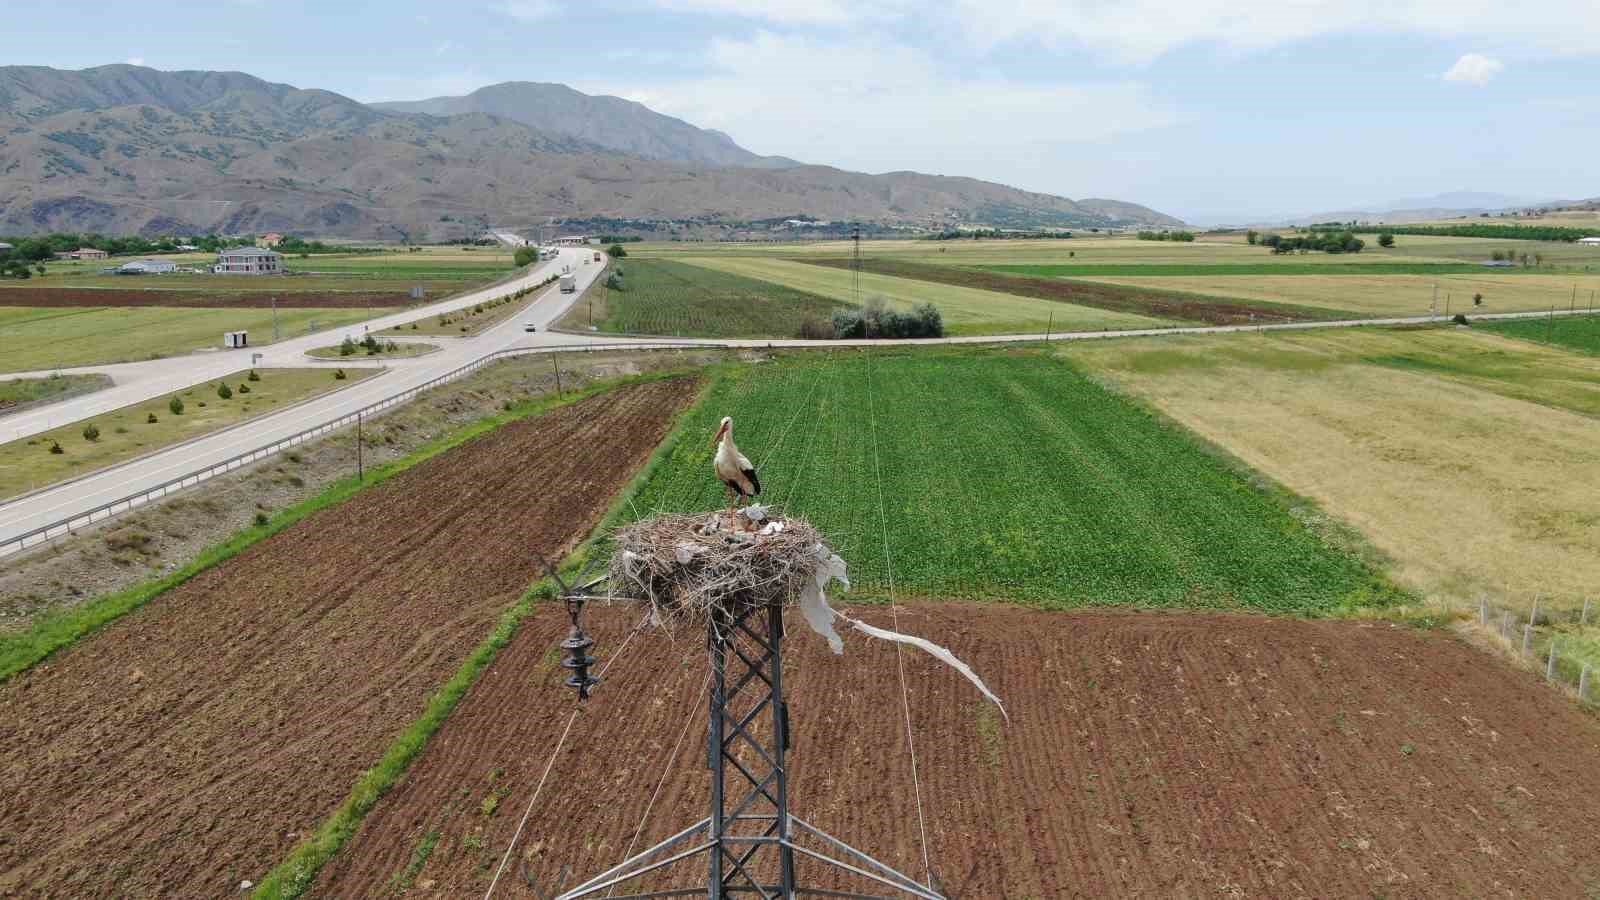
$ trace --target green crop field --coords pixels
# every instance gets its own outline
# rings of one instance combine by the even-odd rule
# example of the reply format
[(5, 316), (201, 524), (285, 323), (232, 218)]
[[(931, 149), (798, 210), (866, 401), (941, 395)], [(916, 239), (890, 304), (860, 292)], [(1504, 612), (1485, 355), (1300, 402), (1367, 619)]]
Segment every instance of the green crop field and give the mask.
[(791, 357), (772, 365), (722, 369), (668, 457), (637, 498), (637, 512), (713, 509), (723, 502), (721, 486), (712, 476), (710, 438), (720, 416), (732, 415), (739, 447), (757, 464), (768, 502), (815, 522), (850, 565), (857, 596), (884, 597), (891, 561), (897, 596), (1009, 598), (1041, 606), (1239, 607), (1284, 612), (1327, 612), (1346, 604), (1385, 603), (1391, 590), (1363, 564), (1303, 526), (1289, 508), (1290, 498), (1268, 493), (1179, 428), (1098, 384), (1058, 357), (1034, 350), (923, 350), (919, 352), (840, 351)]
[(742, 338), (795, 335), (805, 320), (829, 321), (833, 312), (849, 305), (837, 300), (771, 282), (669, 260), (628, 259), (621, 262), (623, 289), (613, 291), (601, 285), (593, 286), (560, 323), (564, 329), (586, 331), (592, 323), (599, 331), (655, 335)]
[[(187, 353), (200, 348), (220, 347), (224, 331), (248, 330), (253, 344), (271, 342), (273, 314), (270, 309), (167, 308), (163, 307), (68, 308), (0, 307), (0, 369), (7, 371), (30, 371), (70, 366), (139, 360)], [(360, 322), (371, 315), (364, 309), (279, 309), (278, 321), (284, 337)]]
[(104, 375), (70, 375), (54, 374), (43, 378), (27, 378), (0, 380), (0, 416), (20, 406), (44, 402), (51, 402), (102, 388), (110, 383)]
[(1485, 323), (1478, 327), (1510, 337), (1547, 343), (1591, 354), (1600, 354), (1600, 315), (1595, 316), (1565, 317), (1546, 319), (1528, 319)]
[[(921, 302), (931, 302), (940, 309), (948, 335), (973, 335), (1042, 332), (1049, 328), (1059, 331), (1080, 331), (1153, 328), (1175, 324), (1165, 319), (967, 287), (941, 284), (864, 272), (859, 276), (863, 303), (880, 297), (889, 307), (904, 311)], [(682, 260), (696, 266), (778, 284), (830, 298), (850, 304), (854, 295), (851, 271), (780, 259), (713, 257)]]

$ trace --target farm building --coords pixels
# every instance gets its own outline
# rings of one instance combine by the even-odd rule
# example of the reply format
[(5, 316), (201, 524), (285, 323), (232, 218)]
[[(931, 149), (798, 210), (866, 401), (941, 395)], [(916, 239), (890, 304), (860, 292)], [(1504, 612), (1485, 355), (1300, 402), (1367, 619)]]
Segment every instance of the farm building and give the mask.
[(555, 238), (553, 244), (564, 246), (574, 246), (583, 245), (589, 243), (591, 239), (586, 235), (568, 235)]
[(94, 248), (83, 247), (72, 251), (60, 252), (53, 255), (56, 259), (79, 260), (96, 260), (105, 259), (110, 255), (105, 251)]
[(284, 236), (280, 233), (274, 232), (270, 232), (260, 236), (257, 240), (257, 247), (270, 248), (275, 247), (282, 243)]
[(149, 274), (164, 274), (174, 272), (177, 268), (175, 263), (167, 260), (151, 259), (141, 259), (125, 263), (113, 270), (118, 274), (128, 274), (132, 275)]
[(8, 252), (14, 249), (14, 246), (8, 243), (0, 242), (0, 252)]
[(213, 268), (214, 272), (220, 274), (281, 274), (283, 271), (281, 254), (271, 250), (251, 247), (225, 249), (219, 253), (218, 262)]
[(1583, 238), (1578, 241), (1579, 244), (1590, 246), (1600, 246), (1600, 236), (1592, 236)]

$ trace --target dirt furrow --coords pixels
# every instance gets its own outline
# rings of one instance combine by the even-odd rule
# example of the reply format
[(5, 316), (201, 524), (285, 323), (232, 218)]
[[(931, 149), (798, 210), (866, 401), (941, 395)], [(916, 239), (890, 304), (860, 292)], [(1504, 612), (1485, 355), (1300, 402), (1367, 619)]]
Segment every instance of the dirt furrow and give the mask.
[[(1046, 613), (972, 605), (917, 605), (900, 614), (902, 628), (936, 638), (970, 661), (1009, 703), (1009, 726), (984, 706), (958, 676), (913, 654), (906, 661), (933, 869), (951, 898), (1023, 897), (1580, 896), (1600, 885), (1600, 795), (1580, 789), (1600, 762), (1600, 725), (1534, 680), (1447, 636), (1376, 623), (1301, 621), (1221, 614)], [(552, 609), (528, 625), (466, 699), (404, 782), (386, 797), (316, 885), (318, 897), (376, 897), (405, 887), (418, 896), (481, 896), (573, 704), (555, 663), (562, 618)], [(621, 860), (661, 772), (669, 774), (638, 847), (647, 846), (705, 815), (703, 661), (698, 640), (647, 632), (636, 638), (581, 716), (532, 815), (498, 897), (541, 897), (558, 885), (564, 865), (578, 878)], [(796, 813), (915, 875), (923, 868), (893, 649), (851, 634), (842, 659), (797, 625), (791, 631), (786, 675), (794, 721), (793, 800)], [(634, 620), (631, 610), (595, 610), (591, 618), (604, 656), (615, 652)], [(669, 766), (669, 752), (686, 720), (689, 738)], [(691, 864), (675, 883), (691, 886), (704, 868)], [(860, 616), (887, 625), (886, 610), (866, 607)], [(847, 886), (806, 866), (827, 887)]]
[(558, 556), (588, 533), (614, 494), (648, 456), (694, 391), (694, 382), (679, 379), (618, 389), (481, 436), (312, 517), (245, 551), (0, 688), (0, 895), (215, 897), (261, 876), (344, 798), (360, 772), (367, 769), (540, 571), (534, 553)]

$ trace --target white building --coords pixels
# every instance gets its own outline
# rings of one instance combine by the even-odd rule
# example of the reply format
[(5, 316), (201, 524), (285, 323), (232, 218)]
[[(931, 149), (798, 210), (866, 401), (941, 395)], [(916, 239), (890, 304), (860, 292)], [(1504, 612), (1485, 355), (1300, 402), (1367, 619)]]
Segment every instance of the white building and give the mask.
[(1590, 237), (1586, 237), (1578, 241), (1579, 244), (1590, 246), (1600, 246), (1600, 236), (1592, 236)]
[(220, 274), (281, 274), (284, 270), (282, 266), (282, 255), (275, 251), (252, 247), (229, 248), (220, 252), (217, 263), (213, 268), (213, 272)]
[(568, 235), (556, 237), (552, 243), (562, 246), (576, 246), (586, 244), (590, 242), (589, 236), (585, 235)]
[(14, 249), (14, 246), (8, 243), (0, 242), (0, 252), (8, 252)]
[(164, 274), (174, 272), (177, 268), (175, 263), (168, 260), (152, 259), (141, 259), (124, 263), (115, 270), (119, 274)]

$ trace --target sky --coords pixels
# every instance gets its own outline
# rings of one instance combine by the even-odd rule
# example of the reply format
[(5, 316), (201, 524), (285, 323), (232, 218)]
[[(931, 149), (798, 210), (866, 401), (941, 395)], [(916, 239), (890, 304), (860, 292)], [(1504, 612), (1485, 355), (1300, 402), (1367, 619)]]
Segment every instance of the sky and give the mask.
[(109, 0), (96, 6), (97, 28), (63, 15), (12, 18), (5, 62), (72, 69), (123, 61), (165, 69), (225, 69), (374, 102), (461, 93), (507, 80), (548, 81), (632, 99), (700, 126), (722, 130), (752, 151), (867, 172), (906, 170), (975, 177), (1073, 198), (1098, 197), (1138, 202), (1200, 224), (1252, 221), (1337, 210), (1381, 208), (1392, 200), (1463, 190), (1496, 192), (1532, 200), (1600, 197), (1600, 8), (1595, 0), (1301, 0), (1261, 4), (1222, 0), (948, 0), (938, 5), (897, 0), (591, 0), (573, 7), (548, 0), (461, 0), (452, 4), (221, 0), (171, 3), (156, 14), (148, 4)]

